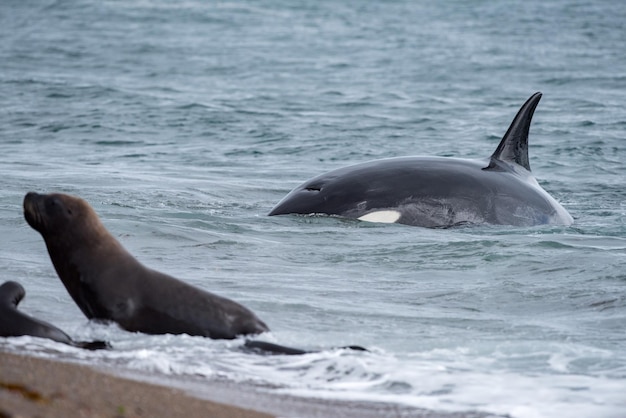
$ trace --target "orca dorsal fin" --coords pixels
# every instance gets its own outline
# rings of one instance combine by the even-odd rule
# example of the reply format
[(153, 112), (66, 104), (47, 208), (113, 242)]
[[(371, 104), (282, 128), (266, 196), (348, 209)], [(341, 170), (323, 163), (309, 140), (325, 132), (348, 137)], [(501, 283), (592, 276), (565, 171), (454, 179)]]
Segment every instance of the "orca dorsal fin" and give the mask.
[(537, 92), (530, 97), (521, 107), (502, 139), (499, 145), (491, 157), (492, 162), (488, 168), (494, 165), (493, 160), (512, 162), (521, 166), (530, 171), (528, 152), (528, 136), (530, 126), (535, 109), (542, 96), (541, 92)]

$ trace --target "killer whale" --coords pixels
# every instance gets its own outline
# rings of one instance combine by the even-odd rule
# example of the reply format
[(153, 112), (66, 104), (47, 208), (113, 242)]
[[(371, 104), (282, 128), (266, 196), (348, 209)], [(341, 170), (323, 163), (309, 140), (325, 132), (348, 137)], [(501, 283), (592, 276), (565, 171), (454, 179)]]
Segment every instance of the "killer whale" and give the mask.
[(13, 281), (8, 281), (0, 285), (0, 337), (6, 337), (31, 336), (49, 339), (76, 347), (92, 350), (110, 348), (109, 343), (102, 341), (85, 342), (79, 341), (75, 341), (62, 330), (51, 324), (20, 312), (17, 308), (19, 304), (25, 295), (25, 291), (22, 285)]
[(494, 152), (489, 158), (480, 160), (442, 157), (404, 157), (376, 160), (337, 169), (315, 177), (295, 188), (270, 211), (269, 216), (288, 214), (319, 214), (334, 215), (374, 222), (397, 223), (422, 227), (441, 228), (470, 224), (484, 224), (522, 226), (548, 225), (570, 225), (574, 220), (565, 209), (537, 183), (530, 170), (528, 154), (528, 136), (533, 114), (543, 94), (536, 92), (523, 104)]

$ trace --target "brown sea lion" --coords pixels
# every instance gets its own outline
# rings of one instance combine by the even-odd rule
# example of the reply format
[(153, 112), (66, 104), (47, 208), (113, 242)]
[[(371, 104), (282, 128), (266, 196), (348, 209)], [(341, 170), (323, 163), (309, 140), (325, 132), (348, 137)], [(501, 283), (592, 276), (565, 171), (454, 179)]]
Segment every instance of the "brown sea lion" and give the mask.
[(92, 350), (99, 349), (109, 348), (109, 344), (103, 341), (84, 342), (71, 339), (64, 331), (49, 323), (29, 316), (17, 309), (18, 305), (25, 296), (25, 291), (22, 285), (13, 281), (8, 281), (0, 285), (0, 337), (7, 337), (30, 336), (49, 339), (73, 346)]
[(24, 198), (24, 213), (27, 223), (42, 235), (57, 273), (71, 296), (83, 313), (90, 319), (113, 321), (126, 330), (154, 334), (186, 334), (221, 339), (232, 339), (240, 335), (258, 334), (269, 330), (268, 326), (251, 311), (238, 303), (198, 288), (165, 274), (145, 267), (134, 257), (108, 232), (91, 206), (84, 199), (64, 194), (38, 194), (30, 191)]

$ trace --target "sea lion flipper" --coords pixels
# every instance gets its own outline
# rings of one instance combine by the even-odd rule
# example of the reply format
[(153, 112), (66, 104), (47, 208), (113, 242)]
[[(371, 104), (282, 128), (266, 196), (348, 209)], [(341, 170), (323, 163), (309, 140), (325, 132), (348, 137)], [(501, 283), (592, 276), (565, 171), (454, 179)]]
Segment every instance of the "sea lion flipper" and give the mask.
[[(296, 348), (284, 346), (268, 342), (255, 340), (246, 340), (243, 347), (245, 351), (253, 352), (259, 354), (272, 354), (295, 355), (299, 355), (320, 352), (318, 351), (312, 351)], [(335, 349), (347, 349), (357, 351), (370, 351), (360, 346), (354, 345), (346, 346), (332, 348)]]
[(347, 346), (339, 347), (342, 349), (346, 349), (350, 350), (359, 351), (369, 352), (369, 350), (361, 346), (355, 345), (351, 345)]
[(112, 348), (109, 342), (105, 341), (93, 341), (89, 342), (81, 341), (77, 341), (79, 342), (74, 342), (74, 346), (85, 349), (90, 350), (110, 349)]
[(245, 351), (253, 352), (259, 354), (273, 354), (296, 355), (300, 355), (310, 353), (310, 351), (303, 350), (301, 349), (283, 346), (276, 344), (268, 342), (255, 340), (246, 340), (243, 347)]

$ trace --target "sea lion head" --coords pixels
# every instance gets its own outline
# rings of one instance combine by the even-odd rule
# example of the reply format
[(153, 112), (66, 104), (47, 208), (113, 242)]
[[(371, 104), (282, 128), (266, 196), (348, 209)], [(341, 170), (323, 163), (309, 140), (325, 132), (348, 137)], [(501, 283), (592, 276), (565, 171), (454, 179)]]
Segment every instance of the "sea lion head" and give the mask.
[(63, 237), (70, 237), (79, 246), (84, 243), (83, 238), (93, 239), (101, 234), (104, 229), (95, 212), (85, 200), (77, 197), (59, 193), (47, 194), (40, 194), (33, 192), (28, 192), (23, 201), (25, 219), (32, 228), (41, 233), (46, 241), (50, 238), (59, 239)]
[(11, 306), (16, 307), (25, 296), (25, 291), (22, 285), (16, 282), (12, 281), (8, 281), (0, 285), (0, 305), (5, 306)]
[(30, 192), (24, 197), (23, 207), (25, 219), (31, 227), (40, 233), (44, 240), (51, 260), (59, 277), (78, 306), (88, 318), (109, 319), (109, 306), (103, 303), (93, 284), (107, 275), (101, 272), (113, 265), (134, 263), (134, 259), (128, 256), (117, 240), (108, 233), (95, 212), (85, 200), (77, 197), (59, 193), (49, 194), (41, 194)]

